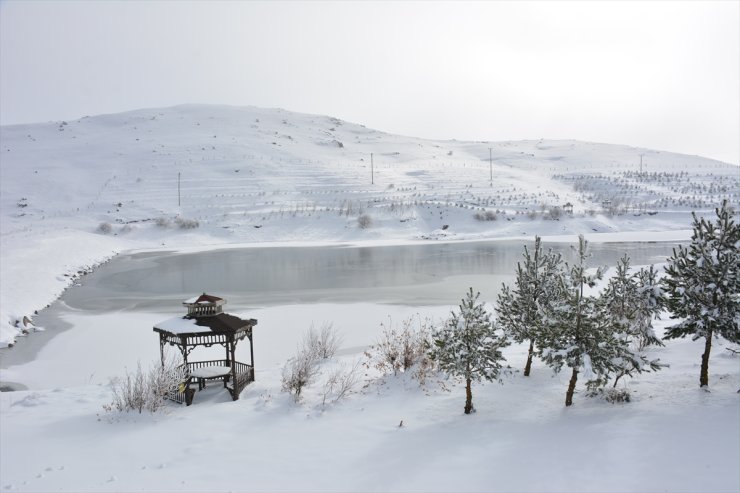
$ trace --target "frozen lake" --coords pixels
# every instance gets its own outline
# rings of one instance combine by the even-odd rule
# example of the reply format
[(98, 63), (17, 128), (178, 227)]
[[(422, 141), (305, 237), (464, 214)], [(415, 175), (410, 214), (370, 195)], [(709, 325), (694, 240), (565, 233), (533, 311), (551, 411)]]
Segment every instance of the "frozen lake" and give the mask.
[[(511, 241), (425, 244), (390, 246), (261, 247), (217, 250), (194, 253), (157, 252), (121, 255), (82, 280), (82, 285), (69, 290), (63, 297), (64, 303), (75, 310), (166, 309), (171, 306), (180, 311), (179, 301), (203, 292), (215, 294), (226, 298), (231, 306), (258, 307), (285, 304), (328, 302), (365, 302), (410, 305), (443, 305), (456, 304), (470, 285), (488, 300), (494, 300), (502, 282), (509, 282), (521, 257), (523, 243), (532, 246), (533, 242)], [(593, 243), (590, 265), (615, 265), (618, 258), (627, 253), (635, 265), (663, 262), (676, 244), (670, 243)], [(566, 259), (572, 258), (570, 244), (552, 243), (544, 246), (562, 253)]]
[[(461, 243), (431, 243), (395, 246), (249, 247), (189, 253), (157, 252), (124, 254), (103, 265), (67, 291), (51, 307), (40, 312), (34, 321), (47, 330), (20, 339), (14, 349), (0, 351), (0, 368), (6, 369), (3, 380), (38, 388), (70, 381), (86, 382), (95, 368), (94, 380), (102, 383), (126, 365), (158, 358), (158, 348), (151, 326), (165, 318), (184, 313), (181, 301), (206, 291), (227, 299), (226, 311), (260, 320), (254, 338), (261, 365), (279, 365), (294, 352), (295, 344), (311, 323), (331, 322), (343, 335), (345, 353), (360, 353), (377, 339), (381, 323), (397, 323), (414, 314), (435, 319), (443, 318), (458, 304), (469, 286), (480, 292), (483, 300), (493, 303), (503, 282), (512, 282), (516, 265), (521, 259), (522, 245), (534, 243), (511, 240)], [(592, 243), (590, 265), (613, 265), (626, 252), (634, 265), (663, 262), (676, 244), (662, 243)], [(80, 344), (95, 348), (82, 360), (68, 356), (67, 347)], [(573, 257), (569, 244), (553, 243), (544, 245), (562, 253), (567, 260)]]

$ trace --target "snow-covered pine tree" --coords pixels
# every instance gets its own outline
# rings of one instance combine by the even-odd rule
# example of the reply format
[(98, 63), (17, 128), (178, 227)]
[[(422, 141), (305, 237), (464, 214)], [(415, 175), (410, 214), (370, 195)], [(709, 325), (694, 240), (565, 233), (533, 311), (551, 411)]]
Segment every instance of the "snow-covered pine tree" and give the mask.
[(535, 348), (535, 340), (543, 328), (542, 310), (550, 301), (551, 295), (556, 291), (555, 284), (560, 275), (562, 263), (560, 254), (555, 254), (550, 250), (544, 252), (541, 243), (541, 238), (536, 235), (534, 248), (532, 252), (525, 246), (523, 256), (523, 262), (518, 262), (514, 289), (504, 284), (498, 297), (496, 309), (497, 319), (509, 338), (518, 343), (529, 342), (528, 354), (523, 376), (529, 376)]
[(638, 292), (638, 306), (635, 312), (635, 321), (634, 332), (636, 335), (638, 343), (638, 348), (641, 350), (650, 345), (664, 345), (655, 333), (652, 323), (654, 319), (657, 319), (664, 306), (664, 296), (662, 287), (658, 279), (656, 270), (652, 264), (647, 268), (641, 268), (636, 274), (636, 280)]
[(691, 243), (687, 248), (680, 246), (673, 250), (673, 255), (669, 258), (663, 283), (667, 296), (666, 304), (674, 319), (682, 319), (679, 323), (668, 328), (665, 334), (666, 339), (682, 338), (690, 334), (693, 340), (704, 338), (705, 344), (700, 373), (700, 388), (709, 385), (708, 370), (712, 338), (720, 336), (733, 343), (740, 343), (740, 228), (734, 221), (734, 212), (726, 199), (720, 208), (716, 209), (716, 222), (700, 219), (693, 213), (693, 230)]
[[(663, 367), (657, 359), (649, 361), (641, 352), (648, 345), (664, 345), (655, 334), (652, 325), (653, 319), (658, 315), (661, 309), (662, 292), (657, 282), (656, 272), (651, 265), (648, 270), (643, 268), (630, 275), (630, 258), (625, 254), (618, 262), (615, 275), (610, 278), (606, 288), (600, 298), (605, 319), (611, 326), (611, 331), (618, 337), (625, 341), (629, 355), (612, 361), (617, 368), (615, 372), (614, 388), (623, 376), (650, 370), (657, 370)], [(598, 383), (605, 384), (606, 379)]]
[(587, 378), (603, 378), (611, 372), (618, 370), (617, 362), (634, 356), (627, 348), (627, 343), (614, 332), (614, 326), (607, 317), (599, 298), (585, 293), (586, 288), (593, 288), (597, 281), (603, 277), (603, 269), (598, 267), (594, 273), (587, 273), (586, 260), (589, 256), (587, 242), (581, 234), (577, 251), (577, 259), (572, 265), (566, 262), (564, 272), (560, 279), (560, 286), (549, 308), (546, 318), (546, 328), (536, 342), (540, 349), (542, 359), (558, 373), (564, 365), (571, 369), (571, 376), (566, 394), (565, 406), (571, 406), (579, 372), (582, 370)]
[(489, 314), (483, 303), (479, 301), (480, 293), (474, 294), (471, 287), (459, 307), (459, 314), (453, 310), (449, 319), (433, 333), (434, 345), (431, 350), (431, 358), (438, 362), (440, 370), (448, 374), (464, 378), (466, 382), (466, 400), (464, 410), (466, 415), (474, 411), (471, 384), (473, 380), (479, 381), (484, 380), (489, 381), (498, 380), (504, 358), (500, 349), (509, 344), (504, 336), (499, 337), (496, 333)]

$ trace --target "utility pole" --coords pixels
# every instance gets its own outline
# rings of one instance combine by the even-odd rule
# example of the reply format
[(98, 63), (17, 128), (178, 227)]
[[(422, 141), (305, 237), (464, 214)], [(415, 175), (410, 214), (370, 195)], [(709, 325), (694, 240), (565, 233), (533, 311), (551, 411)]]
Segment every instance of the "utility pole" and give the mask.
[(489, 158), (490, 176), (490, 181), (492, 187), (492, 148), (489, 147)]
[(371, 153), (371, 184), (374, 184), (374, 166), (373, 157), (373, 153)]
[(180, 207), (181, 203), (181, 194), (180, 192), (181, 188), (180, 184), (181, 178), (181, 174), (182, 173), (178, 172), (178, 207)]
[(641, 153), (640, 156), (640, 174), (642, 174), (643, 170), (643, 159), (644, 153)]

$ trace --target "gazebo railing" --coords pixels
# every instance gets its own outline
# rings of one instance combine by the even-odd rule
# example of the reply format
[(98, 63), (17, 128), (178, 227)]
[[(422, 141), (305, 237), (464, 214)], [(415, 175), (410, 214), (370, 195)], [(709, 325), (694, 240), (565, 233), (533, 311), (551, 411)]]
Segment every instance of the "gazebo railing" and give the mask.
[[(178, 386), (170, 390), (165, 396), (167, 399), (180, 404), (185, 403), (189, 406), (192, 401), (195, 389), (191, 388), (190, 383), (190, 378), (188, 377), (185, 382), (181, 382)], [(183, 365), (179, 365), (178, 369), (183, 367)]]
[(223, 359), (218, 360), (198, 361), (189, 362), (187, 363), (188, 369), (188, 374), (194, 370), (199, 368), (203, 368), (213, 366), (231, 366), (229, 360)]
[(236, 400), (247, 384), (254, 381), (254, 371), (252, 366), (239, 362), (233, 362), (236, 372), (236, 381), (232, 383), (233, 387), (230, 391), (232, 392), (232, 397)]
[(166, 395), (168, 399), (178, 403), (185, 403), (189, 405), (192, 401), (196, 389), (191, 387), (192, 384), (190, 374), (196, 369), (214, 366), (226, 366), (235, 368), (236, 377), (234, 381), (230, 381), (226, 386), (231, 394), (233, 399), (236, 400), (242, 391), (249, 383), (254, 381), (254, 370), (252, 366), (241, 362), (222, 359), (220, 360), (196, 361), (187, 363), (187, 372), (188, 378), (177, 388)]

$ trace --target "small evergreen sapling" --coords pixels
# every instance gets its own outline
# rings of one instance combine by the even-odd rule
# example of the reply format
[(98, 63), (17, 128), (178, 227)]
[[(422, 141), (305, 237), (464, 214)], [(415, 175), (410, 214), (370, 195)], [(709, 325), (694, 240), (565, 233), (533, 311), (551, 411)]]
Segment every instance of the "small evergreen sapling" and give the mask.
[(693, 232), (691, 242), (687, 249), (680, 245), (669, 259), (663, 284), (667, 295), (666, 304), (671, 313), (671, 319), (681, 319), (679, 323), (668, 328), (665, 335), (666, 339), (682, 338), (690, 334), (693, 340), (704, 338), (705, 344), (700, 373), (700, 388), (709, 385), (708, 370), (712, 338), (720, 336), (733, 343), (740, 343), (740, 227), (733, 221), (734, 212), (725, 200), (720, 208), (716, 209), (717, 218), (715, 224), (693, 214)]
[[(610, 280), (600, 299), (603, 312), (603, 320), (607, 322), (613, 335), (624, 341), (624, 356), (612, 360), (615, 376), (613, 387), (617, 385), (620, 378), (650, 370), (658, 370), (664, 366), (657, 359), (648, 361), (641, 351), (649, 345), (664, 346), (653, 330), (652, 321), (660, 312), (662, 305), (662, 292), (657, 281), (657, 275), (652, 265), (647, 269), (642, 268), (636, 273), (630, 274), (629, 256), (625, 255), (618, 261), (615, 275)], [(610, 374), (605, 374), (602, 379), (595, 380), (591, 386), (605, 385)]]
[(550, 251), (544, 252), (541, 245), (541, 238), (536, 236), (534, 249), (531, 255), (528, 248), (524, 246), (523, 263), (518, 262), (514, 289), (504, 284), (498, 298), (496, 309), (498, 320), (508, 337), (518, 343), (529, 342), (528, 355), (523, 375), (529, 377), (535, 348), (535, 341), (543, 329), (543, 321), (542, 314), (543, 310), (550, 302), (561, 268), (561, 256)]
[(654, 319), (659, 319), (659, 315), (664, 306), (664, 296), (662, 287), (657, 277), (657, 272), (652, 264), (647, 268), (641, 268), (636, 274), (636, 281), (638, 294), (637, 301), (637, 307), (634, 313), (635, 317), (634, 322), (633, 333), (637, 339), (639, 349), (642, 350), (651, 345), (665, 346), (655, 333), (652, 323)]
[(430, 357), (437, 362), (440, 370), (448, 374), (464, 378), (466, 382), (466, 400), (464, 410), (466, 415), (474, 411), (471, 384), (473, 380), (479, 381), (484, 380), (489, 381), (498, 380), (504, 358), (500, 350), (509, 344), (504, 336), (499, 337), (495, 332), (490, 315), (485, 308), (483, 302), (479, 301), (480, 293), (474, 294), (471, 287), (459, 307), (459, 313), (452, 311), (451, 315), (444, 325), (433, 332), (434, 345)]

